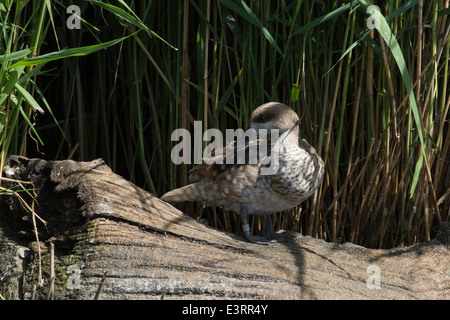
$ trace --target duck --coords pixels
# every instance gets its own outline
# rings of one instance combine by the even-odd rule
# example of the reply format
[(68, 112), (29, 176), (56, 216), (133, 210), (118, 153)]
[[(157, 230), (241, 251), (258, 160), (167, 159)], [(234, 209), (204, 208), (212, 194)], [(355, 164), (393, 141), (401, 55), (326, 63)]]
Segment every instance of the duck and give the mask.
[[(271, 218), (271, 214), (291, 209), (299, 205), (316, 191), (322, 182), (324, 174), (324, 162), (313, 147), (305, 140), (299, 138), (299, 118), (296, 112), (287, 105), (277, 102), (268, 102), (256, 108), (251, 114), (249, 130), (256, 135), (245, 135), (243, 139), (232, 142), (218, 152), (203, 158), (202, 163), (194, 167), (190, 172), (190, 184), (165, 193), (160, 199), (166, 202), (173, 203), (189, 201), (196, 201), (208, 206), (222, 207), (226, 211), (233, 211), (240, 215), (242, 222), (242, 229), (246, 240), (252, 243), (263, 244), (286, 241), (286, 236), (273, 230)], [(266, 216), (266, 226), (264, 236), (255, 236), (251, 234), (248, 218), (250, 214)], [(239, 158), (239, 152), (246, 154)], [(266, 134), (270, 129), (270, 135)]]

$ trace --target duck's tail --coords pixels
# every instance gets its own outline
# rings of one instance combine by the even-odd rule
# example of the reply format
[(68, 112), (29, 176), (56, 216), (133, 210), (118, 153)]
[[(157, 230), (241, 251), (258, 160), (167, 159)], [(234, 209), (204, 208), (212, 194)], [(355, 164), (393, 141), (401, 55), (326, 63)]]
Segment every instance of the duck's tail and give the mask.
[(199, 187), (198, 189), (197, 183), (195, 183), (176, 189), (175, 189), (164, 194), (160, 199), (167, 202), (174, 202), (195, 201), (202, 201), (203, 199), (202, 193), (201, 193)]

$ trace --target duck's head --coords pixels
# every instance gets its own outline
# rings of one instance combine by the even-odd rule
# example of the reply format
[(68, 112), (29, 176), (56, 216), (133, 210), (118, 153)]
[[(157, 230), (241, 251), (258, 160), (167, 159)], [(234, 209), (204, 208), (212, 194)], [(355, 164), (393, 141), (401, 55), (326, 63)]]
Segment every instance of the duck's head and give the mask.
[(275, 102), (270, 102), (260, 106), (256, 109), (253, 112), (250, 119), (250, 128), (254, 129), (258, 132), (259, 129), (276, 129), (280, 130), (280, 135), (287, 131), (298, 136), (299, 127), (299, 118), (295, 111), (286, 105), (281, 103)]

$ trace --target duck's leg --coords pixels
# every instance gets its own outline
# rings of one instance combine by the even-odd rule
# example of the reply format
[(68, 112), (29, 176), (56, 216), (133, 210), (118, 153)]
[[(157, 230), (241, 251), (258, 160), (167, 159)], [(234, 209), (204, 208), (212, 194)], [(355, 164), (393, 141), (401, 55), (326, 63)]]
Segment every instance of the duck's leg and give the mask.
[(266, 222), (265, 235), (268, 240), (276, 241), (281, 242), (287, 241), (289, 237), (288, 236), (284, 234), (276, 233), (273, 229), (272, 223), (271, 214), (267, 214), (269, 215), (266, 215)]
[(268, 238), (256, 236), (252, 236), (250, 231), (250, 227), (248, 223), (247, 216), (248, 216), (247, 209), (245, 206), (241, 206), (241, 214), (242, 226), (244, 233), (245, 238), (250, 242), (252, 243), (261, 244), (268, 244), (272, 242), (276, 242), (276, 240), (266, 239)]

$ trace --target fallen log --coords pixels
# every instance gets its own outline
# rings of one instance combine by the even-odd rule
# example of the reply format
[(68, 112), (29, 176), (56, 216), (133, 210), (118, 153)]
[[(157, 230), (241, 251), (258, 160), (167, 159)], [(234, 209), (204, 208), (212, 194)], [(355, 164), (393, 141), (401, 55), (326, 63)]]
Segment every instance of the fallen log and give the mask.
[[(6, 299), (161, 299), (313, 299), (450, 299), (450, 262), (448, 248), (450, 241), (449, 227), (443, 229), (437, 239), (412, 246), (383, 250), (369, 249), (348, 243), (343, 244), (331, 243), (290, 232), (291, 241), (264, 246), (249, 243), (239, 237), (202, 224), (116, 174), (100, 159), (89, 162), (63, 161), (48, 161), (10, 156), (2, 177), (24, 181), (21, 185), (28, 193), (13, 189), (17, 182), (2, 180), (2, 187), (18, 192), (0, 196), (0, 294)], [(26, 180), (33, 184), (25, 185)], [(34, 208), (35, 215), (29, 212)]]

